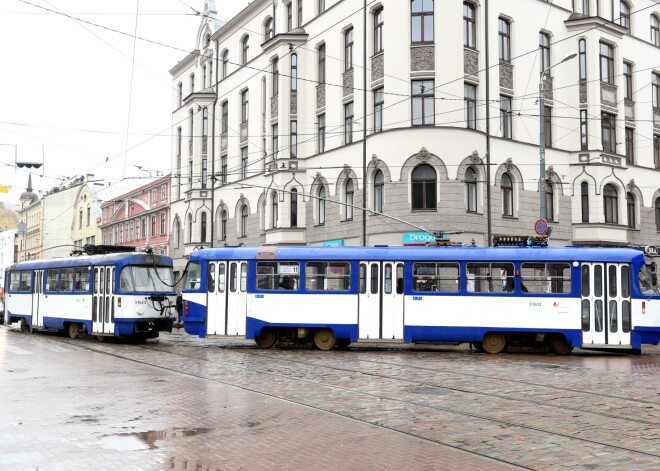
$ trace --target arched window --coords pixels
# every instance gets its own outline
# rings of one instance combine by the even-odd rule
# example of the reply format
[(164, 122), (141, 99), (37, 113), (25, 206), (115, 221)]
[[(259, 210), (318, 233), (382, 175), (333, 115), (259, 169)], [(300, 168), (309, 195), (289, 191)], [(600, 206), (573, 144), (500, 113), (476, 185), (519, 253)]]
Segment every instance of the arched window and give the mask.
[(416, 167), (412, 173), (412, 210), (419, 210), (436, 209), (436, 188), (437, 184), (436, 171), (429, 165), (423, 164)]
[(220, 239), (222, 240), (226, 240), (227, 236), (227, 225), (228, 215), (226, 210), (223, 210), (221, 214), (221, 218), (220, 225), (221, 223), (220, 232)]
[(188, 216), (188, 243), (192, 243), (192, 235), (193, 225), (192, 216), (190, 213)]
[(278, 225), (278, 196), (276, 191), (272, 195), (272, 228), (276, 228)]
[(657, 197), (655, 201), (654, 208), (655, 206), (655, 213), (656, 231), (660, 231), (660, 197)]
[(207, 47), (207, 49), (210, 45), (211, 39), (211, 35), (208, 33), (206, 33), (204, 39), (204, 47)]
[(603, 191), (605, 223), (618, 224), (618, 196), (616, 188), (611, 183), (605, 186)]
[(221, 78), (226, 78), (228, 74), (228, 52), (229, 51), (225, 50), (222, 55), (221, 58), (221, 74), (222, 74)]
[(635, 214), (636, 216), (635, 205), (635, 197), (631, 192), (627, 192), (627, 212), (628, 228), (636, 228), (636, 219)]
[(354, 184), (352, 179), (348, 179), (346, 182), (345, 192), (346, 190), (346, 220), (352, 220), (353, 218), (354, 191)]
[[(180, 239), (181, 225), (179, 220), (178, 218), (175, 222), (174, 233), (174, 247), (179, 249), (180, 245)], [(139, 238), (139, 233), (138, 235), (138, 240)]]
[(207, 214), (208, 213), (204, 212), (201, 214), (200, 233), (200, 242), (204, 243), (206, 242), (207, 224)]
[(242, 62), (241, 60), (242, 65), (244, 65), (248, 63), (249, 59), (249, 36), (247, 35), (243, 38), (242, 43), (242, 52), (241, 56)]
[(264, 25), (264, 40), (267, 41), (273, 38), (273, 19), (269, 17)]
[(243, 205), (242, 209), (241, 210), (241, 215), (240, 236), (243, 237), (247, 237), (248, 231), (248, 209), (247, 205)]
[(589, 186), (587, 182), (581, 182), (581, 213), (582, 219), (581, 217), (583, 223), (589, 223)]
[(377, 170), (374, 176), (374, 201), (373, 208), (375, 212), (383, 212), (384, 194), (384, 176), (382, 170)]
[(318, 195), (318, 224), (325, 224), (326, 214), (326, 199), (325, 201), (326, 194), (325, 187), (320, 187)]
[(467, 167), (465, 174), (466, 200), (467, 204), (467, 212), (477, 212), (477, 177), (476, 173), (472, 167)]
[(651, 14), (650, 21), (650, 42), (656, 46), (660, 46), (660, 21), (657, 16)]
[(290, 72), (291, 80), (291, 91), (294, 91), (293, 92), (297, 91), (297, 54), (292, 54), (291, 57), (291, 74)]
[(551, 181), (547, 180), (546, 183), (545, 193), (546, 209), (546, 215), (545, 219), (549, 221), (554, 221), (554, 189), (553, 185)]
[(298, 193), (296, 188), (292, 189), (290, 195), (291, 199), (290, 206), (291, 204), (290, 211), (291, 214), (290, 219), (290, 227), (297, 227), (298, 217), (297, 206), (298, 208)]
[(513, 210), (513, 185), (511, 176), (507, 173), (503, 173), (501, 180), (501, 186), (502, 208), (502, 212), (503, 216), (508, 216), (512, 217), (514, 215)]
[(626, 29), (630, 29), (630, 7), (626, 1), (620, 1), (620, 9), (619, 24)]

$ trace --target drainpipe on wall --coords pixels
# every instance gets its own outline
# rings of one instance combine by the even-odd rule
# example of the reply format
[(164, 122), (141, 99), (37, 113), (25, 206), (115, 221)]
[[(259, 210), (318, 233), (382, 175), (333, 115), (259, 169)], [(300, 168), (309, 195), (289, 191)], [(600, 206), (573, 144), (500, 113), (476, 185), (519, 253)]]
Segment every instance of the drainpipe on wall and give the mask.
[(491, 151), (490, 112), (490, 82), (489, 39), (489, 29), (488, 0), (485, 0), (485, 42), (486, 80), (486, 174), (487, 206), (486, 210), (487, 214), (487, 245), (489, 248), (492, 244), (492, 228), (491, 205), (491, 189), (490, 185), (491, 181), (490, 169), (491, 159)]

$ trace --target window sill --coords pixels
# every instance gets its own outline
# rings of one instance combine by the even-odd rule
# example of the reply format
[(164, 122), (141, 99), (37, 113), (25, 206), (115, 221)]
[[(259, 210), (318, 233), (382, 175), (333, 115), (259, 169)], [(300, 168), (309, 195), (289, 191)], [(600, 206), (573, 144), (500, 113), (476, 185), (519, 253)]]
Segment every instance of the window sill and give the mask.
[(437, 208), (411, 208), (411, 211), (414, 212), (437, 212)]

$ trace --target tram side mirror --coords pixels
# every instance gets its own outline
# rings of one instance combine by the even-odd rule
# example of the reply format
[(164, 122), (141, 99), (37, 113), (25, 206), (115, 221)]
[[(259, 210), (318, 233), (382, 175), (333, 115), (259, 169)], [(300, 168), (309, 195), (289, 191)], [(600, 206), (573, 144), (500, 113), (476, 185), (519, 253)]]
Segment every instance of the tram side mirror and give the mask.
[(651, 274), (651, 280), (653, 285), (656, 286), (657, 286), (657, 274), (653, 272)]

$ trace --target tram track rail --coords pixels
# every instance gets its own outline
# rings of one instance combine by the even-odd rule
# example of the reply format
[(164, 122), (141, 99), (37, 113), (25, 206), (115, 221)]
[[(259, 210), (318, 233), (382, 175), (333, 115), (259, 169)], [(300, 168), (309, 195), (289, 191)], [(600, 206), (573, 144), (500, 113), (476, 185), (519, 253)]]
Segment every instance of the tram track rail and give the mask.
[[(560, 438), (570, 442), (606, 448), (644, 457), (660, 458), (660, 451), (656, 453), (611, 442), (584, 437), (579, 437), (572, 434), (559, 432), (536, 426), (448, 407), (444, 407), (422, 401), (403, 399), (381, 394), (377, 394), (316, 380), (307, 379), (245, 365), (229, 364), (223, 361), (223, 367), (248, 371), (254, 374), (274, 376), (290, 381), (310, 384), (355, 395), (357, 394), (381, 401), (388, 401), (401, 405), (433, 410), (466, 418), (472, 420), (480, 420), (503, 427), (519, 429)], [(487, 453), (481, 453), (463, 446), (453, 444), (397, 429), (397, 428), (352, 416), (350, 413), (345, 413), (309, 404), (302, 400), (275, 394), (234, 381), (223, 380), (209, 375), (199, 374), (157, 362), (134, 358), (129, 354), (108, 351), (102, 346), (83, 345), (79, 342), (62, 339), (66, 343), (70, 342), (87, 350), (123, 359), (128, 361), (150, 366), (174, 373), (181, 374), (237, 388), (265, 396), (282, 400), (392, 431), (405, 434), (438, 444), (526, 469), (530, 469), (513, 461), (502, 459)], [(132, 353), (141, 350), (163, 353), (176, 357), (208, 363), (217, 363), (212, 359), (202, 358), (196, 355), (173, 352), (163, 348), (156, 348), (151, 345), (130, 345)], [(637, 421), (643, 425), (650, 425), (645, 421)], [(593, 414), (589, 410), (580, 413)], [(360, 374), (360, 371), (350, 371), (355, 374)], [(290, 361), (299, 365), (299, 362)]]

